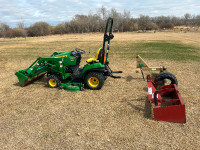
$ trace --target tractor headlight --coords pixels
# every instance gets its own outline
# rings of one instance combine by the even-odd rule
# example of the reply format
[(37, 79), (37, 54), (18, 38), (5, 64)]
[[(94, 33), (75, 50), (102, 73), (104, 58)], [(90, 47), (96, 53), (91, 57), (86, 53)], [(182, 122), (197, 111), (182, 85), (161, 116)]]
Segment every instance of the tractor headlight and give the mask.
[(61, 69), (63, 67), (62, 62), (63, 61), (59, 61), (60, 67)]

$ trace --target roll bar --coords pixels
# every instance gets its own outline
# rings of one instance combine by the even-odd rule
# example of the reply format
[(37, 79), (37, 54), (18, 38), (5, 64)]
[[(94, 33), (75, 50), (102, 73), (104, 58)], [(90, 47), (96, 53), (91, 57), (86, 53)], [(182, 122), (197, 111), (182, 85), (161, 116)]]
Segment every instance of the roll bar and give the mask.
[[(104, 60), (103, 58), (103, 63), (104, 65), (108, 56), (108, 53), (110, 49), (110, 39), (111, 41), (114, 37), (114, 35), (112, 33), (113, 20), (114, 19), (110, 17), (107, 19), (106, 26), (104, 35), (103, 46), (103, 51), (104, 57), (103, 55)], [(107, 51), (105, 51), (105, 47), (107, 41)], [(110, 24), (110, 29), (109, 27)]]

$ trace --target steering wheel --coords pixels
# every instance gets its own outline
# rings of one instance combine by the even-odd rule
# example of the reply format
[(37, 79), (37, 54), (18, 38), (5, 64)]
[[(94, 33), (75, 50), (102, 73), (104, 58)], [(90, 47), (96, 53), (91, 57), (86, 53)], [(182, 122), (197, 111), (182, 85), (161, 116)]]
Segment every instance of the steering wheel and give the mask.
[(75, 50), (77, 53), (84, 54), (85, 52), (86, 51), (79, 48), (75, 48)]

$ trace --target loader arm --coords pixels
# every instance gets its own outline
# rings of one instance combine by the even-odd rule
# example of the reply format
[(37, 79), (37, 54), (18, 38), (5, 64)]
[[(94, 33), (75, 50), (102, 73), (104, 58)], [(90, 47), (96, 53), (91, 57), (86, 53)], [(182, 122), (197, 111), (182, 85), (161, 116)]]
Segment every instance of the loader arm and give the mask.
[(53, 57), (38, 57), (27, 69), (21, 70), (15, 73), (15, 74), (18, 78), (21, 85), (23, 86), (29, 83), (37, 78), (46, 74), (46, 72), (52, 72), (61, 74), (61, 77), (64, 79), (70, 76), (70, 75), (65, 73), (65, 66), (64, 62), (66, 58), (67, 57), (61, 57), (57, 58)]

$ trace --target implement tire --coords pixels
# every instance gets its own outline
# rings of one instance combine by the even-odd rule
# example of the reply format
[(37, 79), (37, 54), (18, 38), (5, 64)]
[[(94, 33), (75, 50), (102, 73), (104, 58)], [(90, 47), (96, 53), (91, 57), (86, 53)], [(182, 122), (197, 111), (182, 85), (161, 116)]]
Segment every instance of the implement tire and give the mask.
[(171, 84), (176, 84), (178, 87), (178, 82), (175, 76), (176, 75), (171, 74), (173, 73), (167, 72), (162, 72), (160, 73), (156, 76), (156, 77), (154, 81), (157, 86), (159, 87), (164, 86), (167, 79), (171, 81), (170, 85)]
[(95, 72), (91, 72), (87, 74), (84, 80), (84, 81), (86, 88), (93, 90), (97, 90), (101, 89), (104, 83), (104, 78), (103, 73)]

